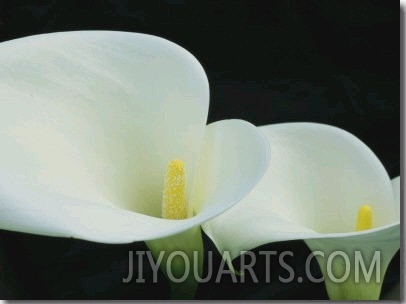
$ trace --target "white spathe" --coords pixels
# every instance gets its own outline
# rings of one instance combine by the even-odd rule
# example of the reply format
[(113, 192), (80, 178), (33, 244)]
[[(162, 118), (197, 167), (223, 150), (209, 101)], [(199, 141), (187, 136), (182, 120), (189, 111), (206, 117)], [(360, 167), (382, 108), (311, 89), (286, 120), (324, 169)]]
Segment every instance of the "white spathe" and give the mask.
[[(203, 228), (221, 252), (229, 251), (233, 259), (245, 251), (267, 243), (299, 239), (303, 239), (312, 251), (320, 250), (326, 253), (324, 265), (332, 251), (339, 250), (346, 252), (353, 258), (355, 250), (360, 250), (363, 254), (372, 258), (371, 253), (376, 250), (381, 250), (381, 283), (388, 264), (400, 246), (400, 213), (399, 178), (393, 181), (393, 187), (390, 179), (382, 164), (370, 149), (356, 137), (345, 131), (335, 127), (312, 123), (287, 123), (259, 127), (270, 143), (272, 157), (267, 173), (255, 189), (238, 204), (218, 217), (204, 224)], [(359, 285), (351, 284), (351, 277), (346, 284), (335, 284), (326, 278), (326, 286), (331, 299), (378, 299), (381, 284)], [(355, 231), (358, 209), (363, 204), (369, 204), (373, 209), (373, 229), (359, 232)], [(321, 257), (317, 257), (325, 278), (327, 274)], [(365, 265), (369, 267), (368, 258)]]
[[(203, 68), (191, 54), (179, 46), (164, 39), (144, 34), (102, 31), (85, 31), (44, 34), (0, 43), (0, 229), (52, 236), (71, 237), (106, 243), (121, 243), (157, 239), (176, 234), (197, 226), (230, 208), (247, 194), (263, 176), (269, 161), (269, 145), (264, 137), (252, 124), (239, 120), (228, 120), (206, 125), (209, 101), (209, 86)], [(187, 195), (192, 217), (182, 220), (160, 219), (163, 184), (167, 163), (175, 157), (185, 162), (187, 185)]]

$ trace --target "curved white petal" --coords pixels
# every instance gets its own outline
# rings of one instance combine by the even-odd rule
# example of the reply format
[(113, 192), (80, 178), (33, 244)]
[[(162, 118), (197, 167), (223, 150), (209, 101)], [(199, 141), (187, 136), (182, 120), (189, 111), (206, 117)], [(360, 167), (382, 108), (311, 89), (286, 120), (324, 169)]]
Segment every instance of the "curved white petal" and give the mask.
[[(357, 234), (336, 238), (328, 236), (328, 238), (310, 239), (305, 240), (305, 242), (312, 252), (318, 251), (323, 252), (324, 256), (317, 255), (316, 257), (322, 272), (325, 279), (325, 285), (330, 299), (335, 300), (375, 300), (379, 299), (382, 285), (388, 265), (400, 247), (400, 225), (398, 223), (370, 233)], [(348, 278), (342, 282), (336, 281), (345, 278), (346, 270), (348, 273)], [(366, 272), (361, 269), (361, 263), (366, 266)], [(343, 256), (347, 256), (347, 264), (344, 264)], [(370, 271), (371, 276), (368, 281), (368, 274)], [(356, 273), (358, 273), (358, 280), (356, 274)]]
[[(400, 248), (400, 224), (398, 220), (395, 223), (381, 227), (369, 233), (365, 233), (349, 236), (312, 239), (306, 239), (305, 242), (312, 252), (323, 252), (324, 257), (317, 255), (316, 257), (322, 272), (325, 279), (325, 285), (330, 299), (340, 300), (375, 300), (379, 299), (383, 282), (387, 268), (393, 257)], [(391, 180), (397, 204), (400, 204), (400, 176)], [(349, 267), (349, 274), (347, 279), (340, 283), (337, 283), (337, 278), (341, 279), (345, 274), (346, 267)], [(371, 276), (369, 282), (366, 282), (365, 271), (361, 270), (360, 262), (366, 266), (366, 275), (370, 272)], [(343, 264), (342, 255), (348, 256), (348, 265)], [(331, 257), (339, 251), (340, 253), (335, 262)], [(356, 254), (362, 255), (362, 261), (356, 259)], [(357, 271), (359, 274), (359, 283), (356, 276)], [(331, 259), (330, 268), (328, 267), (329, 259)]]
[(214, 123), (207, 126), (199, 173), (196, 185), (199, 189), (205, 182), (204, 191), (197, 191), (195, 197), (191, 201), (201, 212), (194, 217), (183, 220), (168, 220), (145, 215), (115, 207), (70, 198), (60, 194), (41, 192), (35, 187), (30, 187), (21, 188), (21, 184), (12, 178), (4, 180), (0, 175), (0, 229), (4, 229), (53, 236), (73, 237), (93, 241), (109, 243), (121, 243), (162, 238), (184, 231), (220, 214), (235, 204), (254, 187), (266, 171), (269, 160), (269, 146), (264, 136), (258, 131), (256, 127), (246, 122), (237, 120), (227, 120)]
[(34, 186), (43, 191), (67, 195), (76, 199), (105, 204), (156, 216), (160, 214), (160, 205), (163, 175), (168, 161), (174, 158), (181, 158), (189, 169), (189, 177), (193, 177), (199, 149), (202, 143), (207, 116), (209, 96), (208, 82), (202, 67), (192, 55), (178, 45), (158, 37), (134, 33), (99, 31), (86, 31), (45, 34), (0, 43), (0, 175), (4, 178), (19, 179), (23, 188)]
[[(255, 189), (237, 205), (218, 217), (204, 224), (203, 229), (212, 239), (220, 251), (228, 250), (234, 259), (241, 251), (251, 249), (263, 244), (277, 241), (329, 237), (341, 237), (353, 235), (374, 233), (399, 224), (399, 212), (395, 202), (390, 180), (383, 166), (370, 149), (352, 135), (335, 127), (310, 123), (291, 123), (260, 127), (270, 142), (272, 156), (268, 171)], [(354, 233), (357, 214), (359, 206), (367, 203), (373, 207), (375, 228), (363, 233)]]
[(400, 214), (400, 195), (401, 197), (400, 190), (400, 176), (396, 177), (397, 178), (392, 179), (392, 186), (394, 193), (395, 200), (398, 206), (398, 210)]
[[(237, 202), (244, 198), (255, 186), (263, 176), (269, 166), (270, 156), (269, 144), (264, 136), (260, 133), (254, 125), (242, 120), (224, 120), (209, 125), (207, 129), (204, 144), (202, 150), (197, 177), (194, 182), (192, 202), (195, 214), (199, 213), (199, 216), (207, 216), (216, 209), (219, 214), (230, 208)], [(221, 200), (222, 203), (215, 206), (214, 204)]]

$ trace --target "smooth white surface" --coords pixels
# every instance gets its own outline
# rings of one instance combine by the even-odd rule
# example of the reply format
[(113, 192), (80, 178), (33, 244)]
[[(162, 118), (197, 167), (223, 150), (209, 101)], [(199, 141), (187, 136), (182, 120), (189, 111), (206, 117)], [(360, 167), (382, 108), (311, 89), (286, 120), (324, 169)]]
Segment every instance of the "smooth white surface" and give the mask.
[[(267, 243), (278, 241), (329, 237), (333, 238), (375, 233), (396, 226), (399, 230), (399, 202), (395, 200), (390, 179), (381, 163), (369, 148), (351, 134), (335, 127), (310, 123), (289, 123), (259, 127), (268, 139), (271, 149), (271, 160), (268, 171), (254, 190), (239, 203), (228, 211), (203, 225), (203, 229), (212, 239), (220, 251), (230, 250), (234, 259), (241, 251), (248, 250)], [(363, 204), (370, 204), (374, 211), (374, 228), (365, 232), (355, 232), (355, 228), (358, 209)]]
[[(183, 220), (168, 220), (150, 216), (116, 207), (66, 197), (61, 194), (40, 192), (37, 187), (20, 189), (20, 184), (14, 184), (4, 180), (0, 191), (1, 213), (0, 228), (10, 230), (54, 236), (71, 237), (106, 243), (121, 243), (161, 238), (186, 230), (220, 214), (235, 204), (254, 187), (264, 174), (269, 160), (269, 153), (266, 141), (253, 125), (239, 120), (230, 120), (213, 123), (207, 127), (204, 152), (215, 160), (211, 167), (211, 163), (202, 162), (211, 168), (199, 177), (207, 182), (208, 187), (199, 189), (198, 197), (192, 197), (190, 202), (193, 206), (198, 202), (199, 212), (196, 216)], [(211, 179), (221, 173), (221, 179)], [(244, 186), (236, 187), (237, 182)], [(157, 192), (163, 192), (160, 187)], [(247, 157), (252, 161), (246, 162)], [(224, 140), (212, 140), (215, 138)], [(240, 163), (239, 167), (233, 167)], [(221, 160), (221, 163), (215, 162)]]
[(174, 158), (181, 158), (188, 168), (189, 177), (193, 177), (199, 149), (203, 139), (209, 100), (208, 82), (204, 71), (195, 58), (182, 48), (164, 39), (147, 35), (117, 32), (68, 32), (35, 36), (2, 43), (0, 47), (0, 143), (0, 175), (14, 176), (27, 185), (33, 185), (78, 199), (93, 201), (157, 216), (161, 213), (156, 203), (161, 200), (161, 194), (155, 190), (161, 183), (168, 161)]
[[(0, 43), (0, 183), (0, 228), (43, 235), (72, 237), (101, 242), (116, 243), (159, 238), (183, 231), (219, 214), (233, 205), (247, 193), (264, 174), (269, 160), (269, 146), (262, 134), (251, 124), (236, 120), (219, 122), (206, 127), (209, 96), (208, 82), (203, 69), (194, 57), (182, 48), (164, 39), (148, 35), (118, 32), (93, 31), (89, 32), (70, 32), (41, 35)], [(178, 221), (160, 219), (163, 182), (167, 163), (174, 158), (183, 159), (186, 168), (188, 200), (190, 204), (198, 204), (199, 214), (195, 217)], [(193, 197), (192, 190), (197, 179), (210, 185), (206, 190), (200, 190)], [(201, 151), (211, 154), (203, 157), (204, 163), (200, 165)]]

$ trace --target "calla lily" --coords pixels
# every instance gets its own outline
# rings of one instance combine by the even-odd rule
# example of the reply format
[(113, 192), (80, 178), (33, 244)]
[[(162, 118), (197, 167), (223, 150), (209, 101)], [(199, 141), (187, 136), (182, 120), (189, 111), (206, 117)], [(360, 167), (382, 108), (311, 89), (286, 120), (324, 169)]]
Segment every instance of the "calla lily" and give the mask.
[[(335, 127), (311, 123), (287, 123), (260, 127), (270, 142), (272, 157), (269, 168), (263, 179), (253, 191), (237, 205), (218, 217), (204, 224), (203, 229), (214, 242), (221, 252), (228, 251), (233, 259), (242, 252), (270, 242), (303, 239), (312, 251), (323, 251), (324, 257), (315, 254), (325, 279), (326, 289), (331, 299), (378, 299), (384, 274), (390, 261), (400, 246), (399, 216), (400, 212), (399, 177), (392, 182), (382, 164), (370, 149), (353, 135)], [(376, 264), (368, 284), (360, 271), (359, 283), (355, 283), (354, 262), (356, 251), (360, 251), (366, 270), (370, 271), (371, 262), (375, 263), (374, 258), (375, 250), (380, 252), (380, 267)], [(373, 224), (370, 230), (355, 231), (358, 209), (366, 203), (373, 209)], [(348, 255), (349, 273), (345, 273), (344, 255)], [(380, 282), (376, 282), (376, 271), (380, 276)], [(338, 282), (348, 275), (347, 279), (342, 283)], [(333, 253), (339, 250), (343, 253)], [(327, 263), (330, 256), (331, 262)]]
[[(203, 68), (191, 54), (179, 46), (164, 39), (144, 34), (102, 31), (86, 31), (45, 34), (0, 43), (0, 229), (60, 237), (70, 237), (104, 243), (125, 243), (145, 240), (153, 252), (180, 250), (190, 254), (192, 250), (203, 251), (199, 225), (225, 211), (245, 196), (263, 176), (269, 161), (269, 146), (265, 138), (252, 124), (239, 120), (220, 121), (206, 126), (209, 98), (209, 86)], [(188, 204), (188, 218), (177, 220), (161, 218), (163, 186), (167, 164), (173, 159), (182, 159), (186, 173), (186, 200)], [(192, 282), (191, 293), (196, 286)]]

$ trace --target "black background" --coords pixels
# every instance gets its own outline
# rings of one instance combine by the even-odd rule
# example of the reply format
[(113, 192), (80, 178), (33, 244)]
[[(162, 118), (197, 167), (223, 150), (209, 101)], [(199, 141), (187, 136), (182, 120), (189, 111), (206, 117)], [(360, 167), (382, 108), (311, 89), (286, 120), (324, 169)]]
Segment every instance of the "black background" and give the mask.
[[(101, 29), (148, 33), (166, 38), (186, 48), (201, 62), (208, 76), (211, 94), (208, 122), (231, 118), (240, 118), (257, 125), (304, 121), (330, 124), (345, 129), (363, 140), (379, 157), (391, 177), (400, 175), (400, 82), (399, 29), (400, 19), (398, 1), (333, 1), (292, 0), (256, 1), (184, 1), (180, 0), (122, 1), (0, 1), (0, 42), (35, 34), (59, 31)], [(124, 245), (107, 245), (60, 238), (51, 238), (1, 231), (1, 244), (4, 249), (1, 258), (1, 298), (164, 298), (168, 296), (168, 283), (162, 278), (158, 286), (151, 284), (124, 284), (120, 281), (128, 274), (128, 250), (147, 250), (143, 243)], [(269, 299), (323, 299), (327, 298), (323, 284), (302, 283), (280, 284), (276, 276), (271, 283), (258, 283), (232, 284), (226, 278), (219, 284), (210, 283), (200, 286), (198, 298)], [(299, 271), (308, 250), (302, 241), (266, 245), (255, 250), (291, 250), (297, 252), (292, 262)], [(397, 256), (385, 281), (384, 290), (399, 280), (399, 256)], [(143, 269), (145, 277), (151, 276), (147, 263)], [(212, 243), (205, 238), (206, 249), (214, 248)]]

